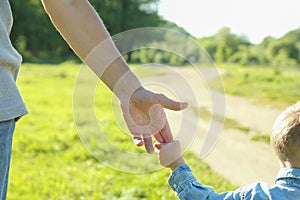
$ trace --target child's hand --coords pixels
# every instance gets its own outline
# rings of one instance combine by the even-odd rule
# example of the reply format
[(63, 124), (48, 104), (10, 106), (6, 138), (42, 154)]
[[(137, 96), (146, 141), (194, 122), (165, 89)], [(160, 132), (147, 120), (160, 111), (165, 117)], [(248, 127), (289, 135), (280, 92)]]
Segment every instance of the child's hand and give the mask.
[(156, 143), (155, 146), (159, 151), (159, 158), (160, 164), (173, 170), (178, 166), (185, 163), (184, 159), (183, 159), (181, 151), (181, 147), (179, 141), (173, 141), (169, 143)]

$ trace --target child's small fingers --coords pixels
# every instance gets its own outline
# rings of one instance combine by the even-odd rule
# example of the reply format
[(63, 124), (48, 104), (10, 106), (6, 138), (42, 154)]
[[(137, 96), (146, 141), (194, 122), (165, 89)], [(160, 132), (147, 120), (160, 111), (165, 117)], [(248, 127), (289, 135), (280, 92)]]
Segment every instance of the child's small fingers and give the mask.
[(157, 142), (154, 144), (155, 148), (160, 149), (161, 147), (161, 143), (157, 143)]
[(161, 143), (157, 142), (154, 144), (155, 148), (157, 148), (159, 150), (164, 147), (167, 143)]

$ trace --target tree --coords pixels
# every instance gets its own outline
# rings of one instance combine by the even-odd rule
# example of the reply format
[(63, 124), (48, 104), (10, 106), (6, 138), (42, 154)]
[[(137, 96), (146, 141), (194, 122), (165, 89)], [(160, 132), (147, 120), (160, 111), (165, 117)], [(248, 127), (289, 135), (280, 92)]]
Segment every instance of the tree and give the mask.
[(213, 59), (218, 62), (228, 62), (233, 55), (237, 53), (239, 49), (243, 49), (243, 47), (247, 48), (251, 45), (247, 38), (244, 36), (238, 36), (232, 33), (231, 32), (230, 28), (226, 27), (220, 29), (217, 33), (211, 36), (198, 39), (199, 44), (204, 47)]
[[(15, 47), (20, 51), (23, 56), (25, 61), (33, 58), (46, 59), (60, 58), (72, 55), (74, 55), (68, 46), (60, 36), (59, 34), (52, 25), (49, 18), (43, 10), (40, 0), (18, 0), (14, 1), (11, 1), (15, 22), (13, 31), (11, 35), (12, 41)], [(99, 13), (107, 28), (112, 35), (116, 34), (129, 29), (148, 26), (159, 26), (163, 21), (157, 13), (157, 6), (158, 0), (89, 0)], [(131, 55), (128, 55), (128, 59), (130, 60)], [(127, 45), (135, 45), (131, 43)]]
[(267, 50), (268, 56), (269, 59), (271, 64), (276, 65), (296, 65), (298, 61), (299, 51), (299, 50), (296, 45), (296, 43), (289, 38), (283, 38), (272, 42), (269, 46)]
[(14, 45), (21, 53), (24, 57), (25, 61), (34, 58), (40, 58), (44, 59), (67, 55), (70, 53), (70, 49), (59, 35), (59, 34), (52, 25), (47, 15), (42, 7), (40, 0), (28, 0), (24, 1), (11, 1), (11, 4), (14, 16), (14, 25), (13, 30), (11, 34), (11, 38)]

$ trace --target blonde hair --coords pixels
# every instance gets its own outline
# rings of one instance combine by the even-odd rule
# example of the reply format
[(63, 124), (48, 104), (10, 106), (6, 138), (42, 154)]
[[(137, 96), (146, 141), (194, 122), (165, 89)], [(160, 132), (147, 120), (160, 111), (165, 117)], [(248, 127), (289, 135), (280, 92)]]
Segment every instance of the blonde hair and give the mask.
[(300, 102), (299, 102), (287, 108), (275, 121), (273, 127), (273, 132), (271, 138), (271, 144), (280, 160), (284, 162), (286, 161), (291, 163), (292, 165), (300, 162)]

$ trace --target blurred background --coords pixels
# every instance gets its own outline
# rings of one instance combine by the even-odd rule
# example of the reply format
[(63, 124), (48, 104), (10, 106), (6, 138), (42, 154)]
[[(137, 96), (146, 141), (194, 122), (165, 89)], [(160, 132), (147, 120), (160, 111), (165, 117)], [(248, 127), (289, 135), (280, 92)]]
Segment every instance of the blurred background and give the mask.
[[(112, 35), (138, 27), (157, 27), (168, 28), (179, 31), (194, 39), (207, 50), (214, 61), (219, 62), (239, 63), (243, 65), (250, 64), (262, 64), (288, 66), (298, 65), (300, 61), (299, 50), (299, 23), (300, 17), (296, 9), (299, 3), (295, 0), (281, 1), (240, 1), (232, 0), (224, 2), (216, 0), (207, 2), (192, 0), (185, 1), (175, 0), (113, 0), (109, 1), (101, 0), (90, 0), (99, 13), (109, 31)], [(15, 23), (11, 37), (15, 46), (22, 54), (25, 61), (31, 61), (40, 60), (49, 61), (66, 59), (75, 56), (56, 31), (43, 9), (39, 0), (32, 0), (28, 1), (11, 1), (14, 12)], [(144, 50), (131, 52), (126, 55), (127, 62), (144, 63), (153, 62), (175, 64), (181, 64), (185, 61), (173, 58), (168, 53), (157, 50)], [(160, 42), (166, 38), (156, 38), (155, 42)]]
[[(224, 192), (254, 181), (265, 181), (272, 184), (278, 169), (277, 162), (269, 145), (269, 137), (273, 121), (282, 110), (299, 100), (300, 76), (300, 22), (299, 4), (297, 0), (260, 1), (256, 0), (209, 0), (89, 0), (100, 15), (112, 36), (131, 29), (143, 27), (158, 27), (178, 31), (183, 37), (178, 38), (169, 33), (148, 37), (149, 46), (162, 47), (166, 46), (176, 52), (183, 50), (185, 58), (159, 48), (139, 48), (138, 38), (132, 38), (128, 41), (116, 41), (125, 45), (127, 49), (138, 49), (126, 53), (124, 57), (140, 78), (154, 81), (177, 88), (180, 79), (187, 81), (191, 89), (198, 91), (196, 98), (202, 103), (198, 105), (190, 104), (189, 108), (194, 114), (189, 115), (193, 120), (200, 121), (199, 130), (189, 151), (183, 155), (201, 182), (213, 186), (217, 192)], [(112, 146), (122, 151), (146, 155), (144, 148), (136, 148), (133, 144), (130, 136), (118, 128), (112, 106), (113, 94), (100, 82), (95, 91), (95, 115), (101, 127), (100, 138), (87, 138), (97, 155), (91, 153), (78, 134), (73, 115), (73, 91), (77, 76), (82, 64), (52, 25), (39, 0), (12, 0), (11, 4), (14, 17), (14, 25), (11, 38), (14, 45), (22, 55), (24, 60), (17, 82), (30, 114), (22, 118), (18, 123), (14, 138), (8, 198), (12, 200), (69, 199), (126, 199), (130, 200), (139, 199), (177, 199), (167, 184), (169, 169), (159, 169), (155, 154), (151, 158), (151, 166), (145, 161), (131, 160), (121, 156)], [(199, 147), (213, 119), (224, 124), (222, 136), (212, 153), (203, 160), (199, 158)], [(225, 117), (211, 111), (211, 99), (207, 89), (226, 95)], [(201, 63), (203, 51), (199, 51), (184, 41), (194, 41), (209, 54), (209, 66), (219, 71), (218, 77), (211, 76), (211, 68), (200, 68), (196, 70), (191, 64)], [(86, 109), (83, 105), (79, 111), (83, 120), (80, 124), (88, 135), (99, 135), (99, 129), (91, 126), (91, 117), (84, 114)], [(172, 113), (168, 114), (172, 130), (179, 125)], [(208, 83), (199, 77), (199, 73), (203, 76), (210, 77)], [(86, 95), (81, 95), (82, 102), (86, 102)], [(139, 173), (130, 173), (137, 166)], [(108, 141), (110, 146), (106, 146), (103, 140)]]

